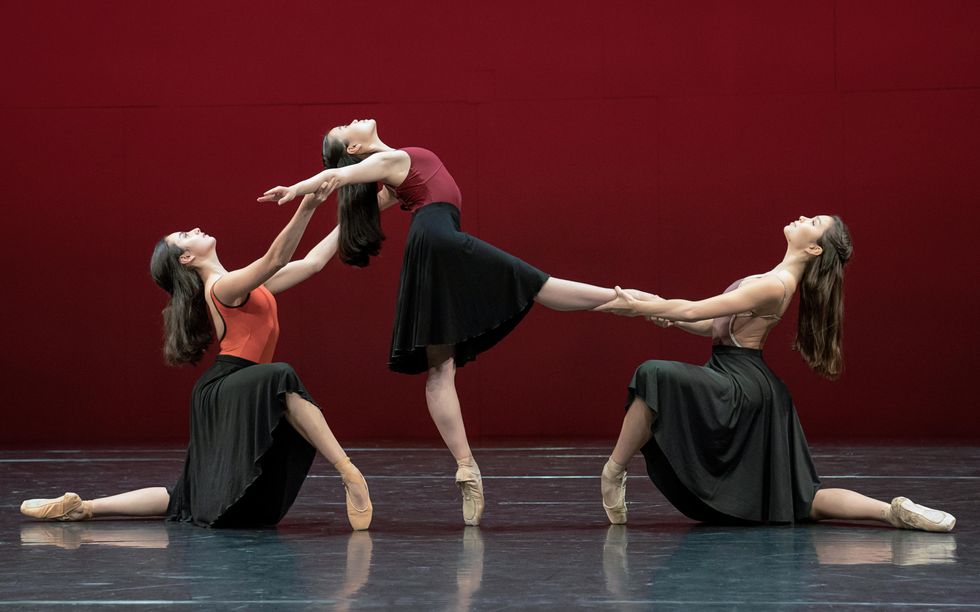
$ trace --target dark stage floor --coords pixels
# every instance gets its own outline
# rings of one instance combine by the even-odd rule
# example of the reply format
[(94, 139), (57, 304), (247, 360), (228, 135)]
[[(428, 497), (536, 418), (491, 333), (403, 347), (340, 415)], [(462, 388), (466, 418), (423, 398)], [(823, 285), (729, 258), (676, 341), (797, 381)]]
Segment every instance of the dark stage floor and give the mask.
[(18, 609), (96, 608), (134, 606), (208, 609), (396, 608), (418, 610), (564, 608), (631, 609), (688, 607), (693, 609), (872, 608), (939, 609), (980, 607), (980, 512), (977, 507), (980, 478), (980, 447), (814, 447), (814, 457), (826, 485), (852, 488), (886, 500), (898, 494), (953, 513), (959, 521), (951, 535), (911, 532), (858, 524), (736, 528), (697, 526), (674, 511), (646, 478), (640, 458), (631, 465), (629, 526), (609, 527), (600, 504), (597, 476), (610, 448), (589, 444), (477, 449), (489, 501), (482, 527), (463, 527), (449, 452), (434, 448), (350, 448), (350, 454), (368, 477), (376, 510), (371, 532), (352, 533), (346, 523), (341, 482), (319, 459), (294, 508), (278, 529), (247, 531), (210, 530), (152, 520), (40, 523), (22, 519), (17, 510), (22, 498), (57, 495), (68, 489), (89, 497), (145, 486), (172, 484), (183, 459), (183, 450), (136, 450), (0, 452), (0, 604)]

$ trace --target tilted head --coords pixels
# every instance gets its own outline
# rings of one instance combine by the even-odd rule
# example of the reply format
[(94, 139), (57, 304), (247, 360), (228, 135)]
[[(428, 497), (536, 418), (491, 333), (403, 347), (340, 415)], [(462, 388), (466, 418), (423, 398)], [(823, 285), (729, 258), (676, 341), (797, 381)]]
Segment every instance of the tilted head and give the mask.
[(784, 233), (790, 248), (804, 254), (807, 259), (805, 269), (799, 285), (800, 299), (797, 333), (794, 345), (811, 368), (827, 378), (834, 379), (838, 378), (843, 368), (842, 339), (844, 309), (843, 294), (844, 267), (852, 256), (853, 248), (849, 230), (840, 217), (835, 215), (819, 215), (815, 217), (802, 217), (784, 227)]
[(824, 234), (835, 222), (835, 217), (828, 215), (818, 215), (811, 217), (801, 216), (784, 226), (783, 232), (789, 246), (800, 251), (805, 251), (808, 255), (815, 256), (819, 255), (822, 248), (818, 243)]
[(151, 275), (156, 283), (172, 296), (163, 311), (164, 321), (164, 356), (168, 364), (196, 363), (204, 354), (213, 337), (213, 333), (207, 311), (202, 280), (195, 268), (214, 253), (216, 240), (196, 228), (188, 232), (177, 231), (163, 237), (155, 245), (150, 264)]
[(341, 167), (336, 165), (339, 160), (338, 153), (333, 152), (333, 165), (328, 164), (327, 147), (327, 140), (331, 141), (333, 148), (339, 147), (349, 155), (358, 156), (362, 159), (364, 155), (374, 152), (374, 145), (378, 143), (377, 122), (373, 119), (355, 119), (348, 124), (337, 126), (328, 131), (324, 138), (323, 159), (325, 167)]
[[(338, 191), (338, 223), (340, 230), (338, 249), (342, 261), (347, 264), (365, 268), (370, 263), (370, 257), (378, 255), (385, 237), (381, 227), (377, 196), (377, 185), (373, 183), (343, 185)], [(325, 168), (341, 168), (358, 163), (373, 152), (377, 138), (376, 123), (373, 119), (365, 120), (356, 120), (349, 124), (333, 128), (324, 136), (322, 144), (322, 160)]]

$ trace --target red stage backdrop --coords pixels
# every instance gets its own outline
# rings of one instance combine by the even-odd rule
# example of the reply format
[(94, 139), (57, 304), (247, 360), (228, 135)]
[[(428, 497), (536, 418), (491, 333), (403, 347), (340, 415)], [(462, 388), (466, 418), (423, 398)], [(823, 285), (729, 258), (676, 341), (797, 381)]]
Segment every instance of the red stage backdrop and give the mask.
[[(846, 373), (836, 384), (820, 379), (790, 350), (795, 314), (772, 333), (766, 359), (790, 386), (810, 439), (864, 438), (978, 439), (975, 390), (978, 292), (975, 267), (980, 195), (980, 3), (971, 0), (759, 2), (300, 2), (296, 3), (65, 1), (6, 3), (1, 41), (5, 284), (4, 417), (0, 445), (160, 444), (185, 440), (189, 392), (201, 369), (164, 367), (159, 344), (164, 295), (147, 274), (152, 245), (164, 233), (198, 226), (217, 237), (223, 263), (239, 267), (262, 253), (293, 211), (254, 202), (263, 189), (317, 172), (321, 133), (352, 118), (375, 117), (387, 144), (424, 146), (438, 152), (463, 188), (463, 228), (559, 277), (642, 288), (671, 297), (704, 297), (721, 291), (735, 278), (770, 269), (783, 255), (782, 225), (800, 214), (840, 213), (852, 229), (856, 254), (847, 274)], [(620, 425), (626, 383), (637, 364), (651, 358), (704, 362), (710, 351), (708, 341), (634, 320), (589, 313), (556, 313), (537, 307), (512, 337), (458, 373), (467, 426), (475, 439), (497, 437), (614, 436)], [(387, 239), (381, 258), (363, 271), (332, 262), (319, 277), (280, 297), (282, 335), (277, 358), (294, 364), (342, 440), (438, 439), (424, 405), (423, 380), (389, 373), (385, 362), (408, 215), (393, 208), (383, 218)], [(333, 201), (319, 211), (299, 255), (334, 226)]]

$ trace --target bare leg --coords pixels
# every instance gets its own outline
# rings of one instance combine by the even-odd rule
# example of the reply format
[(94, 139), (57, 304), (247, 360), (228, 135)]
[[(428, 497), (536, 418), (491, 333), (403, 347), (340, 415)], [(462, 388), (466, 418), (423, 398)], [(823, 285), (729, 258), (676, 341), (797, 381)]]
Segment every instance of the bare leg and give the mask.
[(811, 509), (810, 517), (815, 520), (833, 519), (872, 520), (890, 525), (897, 528), (914, 529), (937, 532), (949, 532), (955, 525), (957, 519), (948, 513), (923, 506), (903, 497), (897, 497), (889, 504), (849, 490), (841, 489), (820, 489), (815, 495)]
[(89, 501), (83, 500), (75, 492), (67, 492), (57, 498), (24, 500), (20, 508), (21, 513), (35, 519), (50, 519), (66, 521), (76, 521), (85, 520), (98, 516), (129, 516), (144, 517), (165, 515), (169, 502), (169, 496), (165, 487), (151, 487)]
[[(300, 435), (316, 448), (321, 455), (334, 465), (346, 458), (346, 454), (329, 427), (322, 413), (319, 408), (296, 393), (287, 393), (286, 398), (287, 411), (286, 419)], [(353, 480), (345, 483), (355, 505), (362, 508), (370, 502), (368, 492), (363, 483)]]
[(432, 419), (446, 445), (457, 461), (473, 456), (469, 446), (461, 413), (460, 405), (454, 382), (455, 372), (454, 347), (445, 345), (427, 347), (428, 369), (425, 391), (427, 405)]
[(149, 487), (90, 501), (93, 517), (106, 516), (135, 516), (144, 517), (165, 515), (169, 502), (169, 495), (165, 487)]
[(611, 456), (612, 460), (621, 465), (626, 466), (634, 455), (652, 438), (652, 429), (654, 415), (642, 398), (636, 397), (630, 406), (625, 416), (620, 435), (615, 446)]
[(323, 415), (319, 408), (296, 393), (286, 393), (287, 410), (286, 419), (300, 435), (318, 450), (332, 465), (344, 458), (346, 454), (327, 424)]
[(810, 518), (814, 520), (839, 519), (850, 520), (872, 520), (881, 522), (891, 525), (888, 519), (890, 508), (889, 504), (847, 489), (819, 489), (814, 498), (811, 508)]
[(616, 298), (615, 290), (611, 288), (604, 288), (577, 282), (551, 277), (545, 283), (535, 298), (537, 302), (551, 309), (561, 311), (589, 310), (606, 303)]
[(625, 497), (626, 489), (627, 466), (634, 455), (648, 442), (652, 435), (651, 429), (654, 418), (653, 414), (641, 397), (636, 397), (630, 406), (625, 417), (619, 438), (611, 456), (603, 468), (600, 480), (600, 484), (604, 510), (612, 524), (625, 524), (627, 520), (627, 510)]
[(427, 346), (428, 370), (426, 384), (426, 399), (430, 414), (445, 443), (457, 461), (456, 484), (460, 489), (463, 499), (462, 509), (465, 525), (478, 525), (484, 509), (484, 495), (481, 472), (472, 455), (466, 434), (454, 380), (455, 374), (454, 347), (446, 345)]

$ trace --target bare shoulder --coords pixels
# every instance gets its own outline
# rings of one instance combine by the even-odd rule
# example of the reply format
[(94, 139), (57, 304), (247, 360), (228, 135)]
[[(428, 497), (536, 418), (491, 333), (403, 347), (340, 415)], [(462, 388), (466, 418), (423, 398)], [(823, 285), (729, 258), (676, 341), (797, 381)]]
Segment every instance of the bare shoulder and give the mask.
[(385, 176), (384, 183), (389, 186), (396, 187), (402, 184), (406, 178), (411, 167), (411, 159), (408, 153), (402, 150), (394, 150), (376, 153), (373, 157), (377, 158), (378, 163), (382, 164), (385, 169)]
[(409, 154), (402, 150), (393, 150), (389, 151), (386, 151), (375, 153), (374, 156), (379, 162), (396, 164), (399, 163), (404, 163), (409, 164), (411, 160)]
[(792, 294), (793, 280), (790, 275), (779, 272), (773, 272), (746, 277), (740, 284), (738, 288), (752, 293), (764, 299), (781, 300), (784, 295)]

